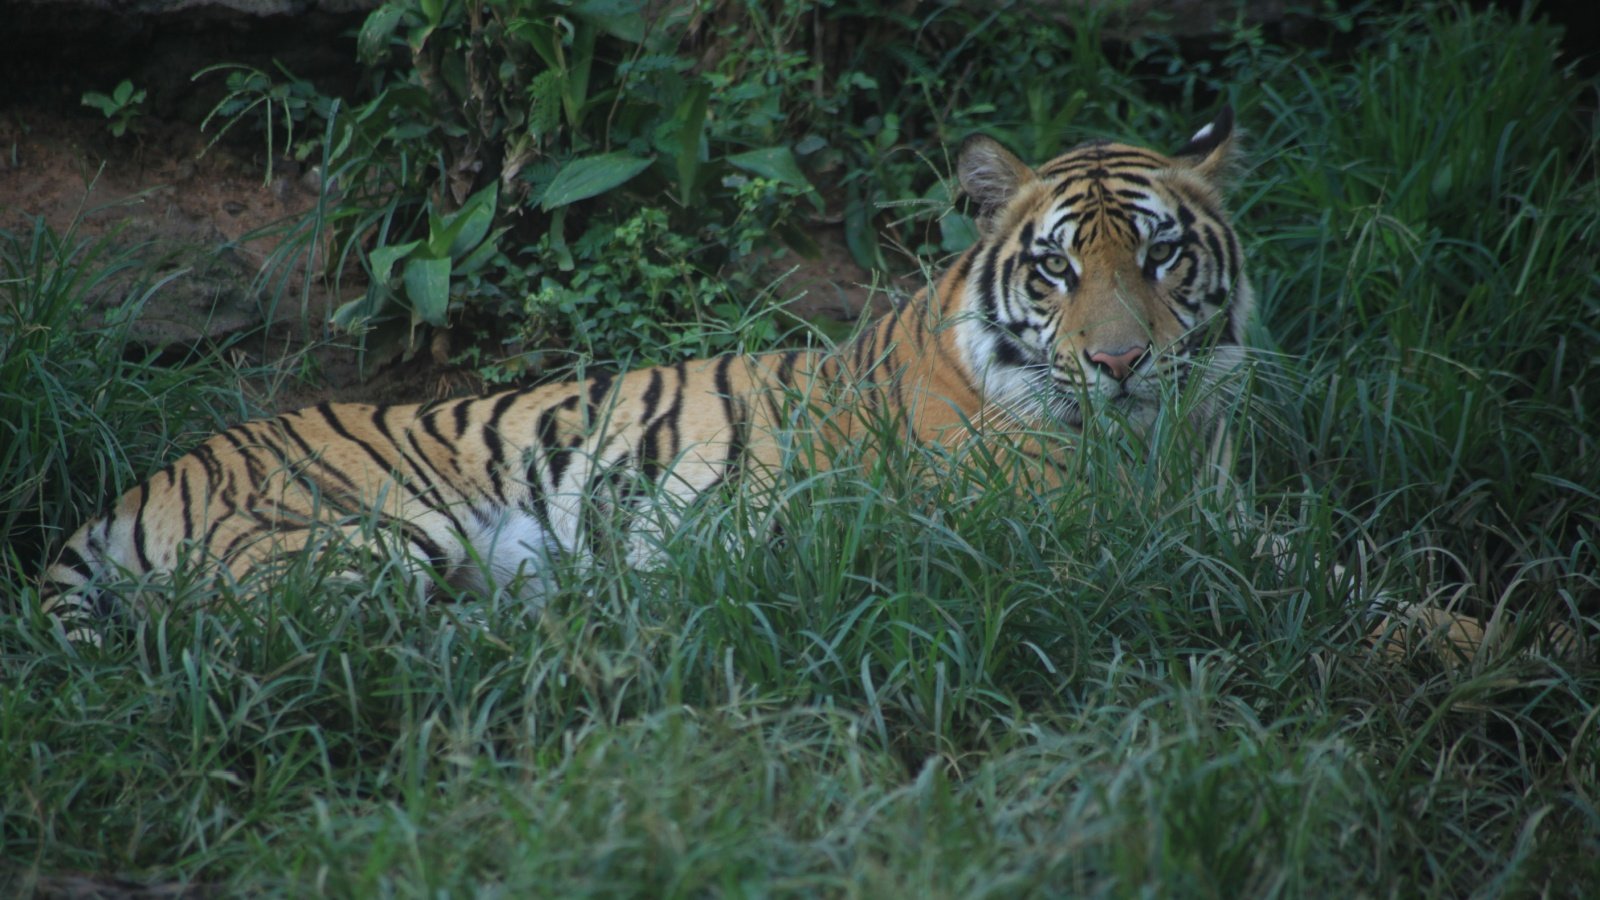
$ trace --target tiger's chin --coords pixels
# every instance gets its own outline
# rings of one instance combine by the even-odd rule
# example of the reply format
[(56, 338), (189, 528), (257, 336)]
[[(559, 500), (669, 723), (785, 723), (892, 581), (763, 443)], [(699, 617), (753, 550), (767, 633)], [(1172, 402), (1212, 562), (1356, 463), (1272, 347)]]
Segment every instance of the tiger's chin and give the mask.
[(1220, 397), (1186, 399), (1172, 386), (1150, 385), (1148, 390), (1142, 388), (1102, 393), (1077, 394), (1062, 402), (1049, 405), (1040, 418), (1047, 428), (1054, 428), (1073, 437), (1081, 437), (1088, 433), (1144, 437), (1156, 429), (1163, 418), (1179, 417), (1177, 424), (1201, 432), (1210, 432), (1228, 401)]
[(1145, 403), (1128, 398), (1118, 398), (1098, 402), (1087, 407), (1081, 403), (1047, 417), (1050, 426), (1072, 437), (1081, 437), (1089, 433), (1115, 434), (1120, 432), (1145, 433), (1153, 426), (1160, 413), (1159, 405)]
[(1053, 415), (1046, 416), (1075, 434), (1081, 434), (1087, 426), (1116, 430), (1129, 429), (1142, 432), (1153, 426), (1163, 406), (1159, 391), (1146, 391), (1121, 386), (1108, 390), (1081, 391), (1053, 410)]

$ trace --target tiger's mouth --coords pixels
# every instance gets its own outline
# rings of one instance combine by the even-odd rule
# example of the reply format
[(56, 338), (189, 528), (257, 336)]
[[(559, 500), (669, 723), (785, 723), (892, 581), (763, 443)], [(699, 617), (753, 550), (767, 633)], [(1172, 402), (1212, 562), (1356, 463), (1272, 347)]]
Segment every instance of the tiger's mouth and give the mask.
[(1182, 390), (1192, 364), (1189, 360), (1178, 362), (1169, 360), (1146, 371), (1137, 372), (1127, 379), (1119, 381), (1105, 380), (1058, 387), (1061, 392), (1051, 406), (1054, 419), (1073, 431), (1081, 431), (1088, 422), (1145, 428), (1152, 424), (1162, 408), (1171, 402), (1175, 393)]

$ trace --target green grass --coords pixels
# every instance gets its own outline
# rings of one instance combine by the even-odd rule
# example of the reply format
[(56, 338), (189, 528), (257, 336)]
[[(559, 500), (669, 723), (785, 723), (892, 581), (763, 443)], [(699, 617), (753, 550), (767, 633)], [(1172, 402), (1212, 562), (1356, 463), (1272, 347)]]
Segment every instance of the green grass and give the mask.
[[(1363, 44), (1337, 55), (1240, 41), (1189, 91), (1227, 84), (1255, 148), (1234, 199), (1263, 305), (1261, 393), (1271, 412), (1246, 449), (1256, 516), (1230, 525), (1230, 499), (1181, 472), (1183, 434), (1161, 433), (1134, 460), (1116, 445), (1087, 447), (1082, 482), (1042, 497), (982, 488), (1001, 476), (980, 456), (950, 460), (911, 448), (689, 512), (657, 573), (607, 565), (568, 574), (542, 614), (493, 598), (419, 608), (395, 572), (377, 567), (362, 585), (324, 581), (329, 561), (304, 560), (267, 576), (266, 598), (240, 599), (190, 580), (152, 589), (152, 611), (96, 654), (74, 652), (28, 619), (5, 618), (0, 651), (0, 888), (51, 891), (81, 873), (273, 895), (733, 896), (1306, 895), (1589, 895), (1600, 889), (1600, 674), (1592, 659), (1554, 655), (1536, 625), (1553, 620), (1594, 633), (1599, 608), (1600, 272), (1593, 85), (1569, 76), (1550, 52), (1555, 34), (1532, 19), (1446, 8), (1369, 24)], [(45, 232), (10, 237), (0, 313), (48, 327), (0, 357), (5, 421), (85, 428), (66, 437), (47, 431), (4, 457), (3, 517), (13, 547), (0, 589), (28, 601), (42, 550), (93, 505), (241, 406), (220, 377), (126, 361), (116, 329), (69, 341), (74, 306), (132, 260)], [(1469, 665), (1376, 656), (1363, 639), (1370, 623), (1316, 560), (1345, 560), (1401, 600), (1453, 603), (1495, 621), (1502, 638)], [(1088, 105), (1089, 120), (1148, 122), (1173, 144), (1202, 119), (1158, 102), (1178, 82), (1145, 68), (1110, 74), (1126, 107)], [(107, 366), (167, 417), (68, 414), (97, 393)], [(1281, 567), (1254, 549), (1279, 537), (1298, 554)]]
[(223, 363), (221, 349), (164, 364), (156, 351), (131, 344), (128, 330), (151, 298), (179, 273), (153, 274), (148, 244), (128, 244), (114, 234), (91, 238), (80, 234), (76, 224), (59, 235), (39, 220), (25, 233), (0, 232), (0, 545), (12, 553), (11, 565), (37, 569), (35, 558), (136, 481), (136, 476), (164, 465), (174, 443), (186, 443), (252, 411), (250, 404), (227, 379), (234, 370)]

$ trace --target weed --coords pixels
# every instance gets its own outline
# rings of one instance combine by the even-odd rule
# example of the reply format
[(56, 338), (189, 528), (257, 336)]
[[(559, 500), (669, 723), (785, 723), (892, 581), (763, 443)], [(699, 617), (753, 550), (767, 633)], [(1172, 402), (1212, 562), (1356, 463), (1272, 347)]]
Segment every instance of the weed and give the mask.
[(147, 90), (135, 88), (130, 80), (123, 79), (109, 95), (94, 91), (84, 92), (80, 104), (100, 110), (108, 120), (107, 126), (114, 137), (121, 137), (126, 131), (139, 129), (138, 120), (142, 113), (141, 108), (147, 96)]

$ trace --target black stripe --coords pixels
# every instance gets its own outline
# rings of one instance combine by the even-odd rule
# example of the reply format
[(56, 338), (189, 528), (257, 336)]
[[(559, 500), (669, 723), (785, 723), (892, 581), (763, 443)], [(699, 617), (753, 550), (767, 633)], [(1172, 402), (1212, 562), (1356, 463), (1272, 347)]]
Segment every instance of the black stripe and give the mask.
[(999, 255), (999, 247), (990, 248), (985, 255), (979, 270), (979, 290), (980, 312), (983, 322), (990, 323), (998, 321), (997, 301), (998, 285), (997, 259)]
[(547, 463), (546, 468), (550, 476), (550, 490), (559, 493), (562, 478), (567, 467), (570, 463), (570, 455), (582, 439), (581, 435), (573, 439), (570, 446), (562, 446), (559, 432), (558, 411), (576, 411), (579, 401), (579, 396), (574, 393), (555, 406), (547, 409), (539, 418), (539, 434), (541, 445), (545, 448)]
[(263, 479), (261, 468), (250, 452), (248, 445), (235, 434), (236, 429), (228, 429), (218, 435), (233, 447), (236, 453), (244, 462), (246, 472), (252, 483), (260, 483)]
[[(1174, 319), (1180, 329), (1186, 329), (1189, 327), (1185, 322), (1181, 314), (1169, 304), (1162, 304), (1164, 307)], [(1179, 297), (1179, 302), (1187, 305), (1183, 299)]]
[(723, 399), (725, 412), (728, 408), (727, 403), (731, 400), (733, 391), (729, 374), (729, 370), (736, 357), (730, 353), (721, 358), (714, 369), (713, 378), (713, 384), (717, 394)]
[(996, 348), (995, 355), (996, 361), (1002, 364), (1017, 367), (1025, 365), (1027, 361), (1025, 356), (1019, 347), (1008, 337), (1001, 336), (996, 338)]
[[(789, 385), (782, 375), (783, 362), (780, 362), (779, 370), (772, 375), (773, 382), (763, 394), (771, 421), (771, 427), (776, 428), (783, 424), (784, 418), (779, 398), (789, 390)], [(789, 351), (785, 356), (785, 361), (796, 351)]]
[(451, 466), (457, 474), (461, 474), (459, 450), (455, 443), (445, 437), (438, 427), (437, 418), (442, 409), (436, 407), (429, 409), (419, 417), (424, 432), (434, 441), (441, 446), (449, 448), (449, 457)]
[[(413, 495), (430, 509), (447, 518), (458, 535), (464, 536), (466, 532), (461, 523), (438, 490), (438, 485), (423, 472), (418, 463), (418, 459), (427, 460), (418, 447), (417, 459), (406, 453), (387, 422), (390, 407), (382, 406), (374, 409), (371, 418), (372, 423), (394, 448), (400, 461), (408, 467), (411, 473), (423, 486), (421, 490), (414, 490)], [(410, 428), (405, 430), (409, 438)]]
[[(421, 502), (421, 496), (417, 490), (400, 477), (396, 467), (386, 460), (376, 447), (370, 443), (355, 436), (348, 430), (333, 412), (330, 404), (325, 402), (314, 407), (335, 433), (363, 450), (372, 461), (378, 465), (380, 473), (387, 475), (396, 488), (403, 490), (414, 499)], [(384, 407), (376, 407), (374, 411), (374, 419), (384, 413)]]
[(1015, 256), (1007, 255), (1003, 260), (999, 277), (999, 292), (993, 299), (992, 308), (994, 312), (993, 317), (986, 323), (992, 326), (1002, 324), (1004, 319), (1010, 319), (1014, 311), (1008, 307), (1002, 307), (1001, 300), (1011, 300), (1010, 293), (1006, 290), (1013, 282), (1018, 262)]
[[(894, 345), (894, 335), (900, 319), (899, 315), (894, 315), (885, 319), (879, 326), (881, 330), (881, 338), (878, 353), (880, 357), (886, 357), (893, 354)], [(881, 358), (875, 362), (881, 365), (887, 360)]]
[(588, 404), (589, 414), (586, 418), (592, 428), (593, 426), (593, 416), (604, 399), (614, 379), (611, 373), (602, 372), (595, 375), (590, 379)]
[(791, 350), (784, 354), (777, 369), (776, 378), (779, 383), (787, 387), (793, 385), (793, 373), (800, 354), (799, 350)]
[(742, 472), (745, 453), (748, 442), (748, 432), (749, 424), (743, 410), (744, 404), (730, 396), (724, 400), (724, 411), (732, 431), (728, 447), (728, 451), (723, 471), (719, 473), (718, 482), (736, 477)]
[[(345, 473), (324, 459), (322, 453), (314, 449), (300, 435), (298, 429), (291, 426), (287, 419), (279, 419), (280, 432), (291, 440), (302, 451), (299, 459), (303, 460), (306, 466), (315, 464), (319, 470), (337, 481), (345, 494), (352, 495), (360, 495), (360, 488)], [(290, 459), (285, 452), (281, 461), (287, 467)], [(255, 483), (260, 484), (262, 479), (256, 478)]]
[(65, 566), (81, 576), (86, 581), (93, 579), (97, 573), (94, 567), (75, 549), (70, 544), (62, 547), (56, 559), (56, 564)]
[(193, 505), (187, 466), (182, 471), (179, 481), (180, 503), (183, 521), (183, 538), (185, 542), (192, 542), (194, 525), (192, 511)]
[(396, 522), (399, 531), (407, 536), (408, 540), (422, 550), (429, 563), (436, 566), (453, 562), (452, 558), (447, 554), (443, 548), (433, 541), (424, 529), (408, 520), (391, 518), (386, 516), (384, 520)]
[(500, 435), (499, 424), (505, 413), (518, 400), (518, 394), (509, 393), (495, 401), (488, 420), (480, 430), (481, 437), (488, 451), (489, 460), (486, 466), (486, 473), (490, 482), (492, 493), (501, 505), (507, 504), (501, 472), (504, 464), (504, 443)]
[[(413, 461), (413, 467), (417, 466), (417, 461), (426, 466), (433, 476), (434, 483), (433, 494), (438, 497), (438, 486), (442, 485), (448, 488), (458, 496), (463, 496), (468, 493), (460, 490), (450, 476), (439, 468), (433, 461), (430, 455), (420, 446), (414, 430), (408, 428), (405, 433), (406, 442), (413, 452), (405, 455), (407, 459)], [(469, 506), (469, 511), (476, 513), (476, 504)], [(501, 505), (505, 505), (505, 499), (500, 497)]]
[[(637, 464), (645, 479), (653, 483), (659, 478), (668, 463), (677, 458), (679, 440), (678, 421), (685, 391), (686, 371), (681, 362), (674, 369), (678, 377), (670, 404), (660, 414), (649, 421), (636, 452)], [(715, 375), (719, 390), (732, 390), (725, 373), (736, 357), (728, 355), (719, 359)], [(656, 371), (650, 387), (656, 390), (655, 405), (659, 404), (661, 381)], [(670, 446), (663, 452), (662, 435), (669, 429), (671, 433), (669, 440)]]
[[(233, 470), (225, 468), (207, 442), (192, 452), (206, 470), (206, 492), (207, 520), (210, 524), (204, 539), (204, 547), (209, 551), (212, 539), (224, 520), (238, 511), (234, 499), (234, 481)], [(214, 509), (219, 506), (224, 510), (221, 515), (214, 514)]]
[(147, 554), (145, 544), (144, 514), (150, 499), (152, 486), (148, 483), (140, 487), (140, 498), (138, 508), (134, 516), (133, 537), (133, 544), (138, 561), (146, 572), (152, 571), (154, 567)]
[[(1136, 148), (1112, 149), (1104, 142), (1096, 142), (1076, 147), (1058, 161), (1050, 164), (1040, 170), (1041, 177), (1053, 177), (1061, 173), (1086, 168), (1105, 169), (1106, 165), (1119, 166), (1141, 170), (1148, 170), (1163, 167), (1163, 161), (1153, 153)], [(1125, 177), (1126, 172), (1117, 172)]]
[(671, 405), (665, 417), (670, 435), (670, 458), (675, 460), (684, 449), (681, 425), (681, 412), (688, 388), (688, 378), (686, 366), (682, 361), (674, 367), (678, 378), (678, 385)]
[[(659, 368), (650, 370), (648, 383), (641, 397), (642, 412), (641, 421), (648, 422), (652, 419), (661, 396), (663, 379)], [(722, 369), (726, 368), (725, 361)], [(731, 359), (730, 355), (724, 359)]]
[(720, 365), (715, 374), (715, 384), (722, 401), (724, 417), (731, 430), (725, 464), (714, 483), (718, 483), (735, 475), (742, 464), (745, 440), (739, 414), (739, 401), (734, 397), (730, 380), (727, 374), (729, 364)]

